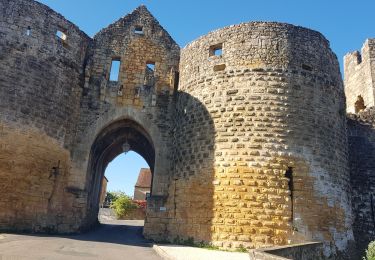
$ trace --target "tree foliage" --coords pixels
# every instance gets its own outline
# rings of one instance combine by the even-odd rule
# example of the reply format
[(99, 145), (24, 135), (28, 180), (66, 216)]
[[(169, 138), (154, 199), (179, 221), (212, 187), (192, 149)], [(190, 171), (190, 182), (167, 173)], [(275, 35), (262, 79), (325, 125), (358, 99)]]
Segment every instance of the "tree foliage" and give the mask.
[(117, 218), (120, 218), (125, 216), (131, 213), (134, 209), (138, 208), (137, 204), (133, 202), (132, 198), (124, 193), (125, 192), (112, 192), (111, 197), (112, 195), (111, 205), (110, 207), (115, 211)]
[(362, 259), (367, 260), (375, 260), (375, 241), (373, 241), (368, 245), (368, 249), (366, 251), (366, 259), (365, 257)]
[(124, 192), (118, 191), (112, 191), (114, 192), (108, 191), (110, 192), (107, 192), (106, 196), (106, 200), (110, 203), (114, 202), (118, 197), (119, 199), (119, 196), (126, 195)]

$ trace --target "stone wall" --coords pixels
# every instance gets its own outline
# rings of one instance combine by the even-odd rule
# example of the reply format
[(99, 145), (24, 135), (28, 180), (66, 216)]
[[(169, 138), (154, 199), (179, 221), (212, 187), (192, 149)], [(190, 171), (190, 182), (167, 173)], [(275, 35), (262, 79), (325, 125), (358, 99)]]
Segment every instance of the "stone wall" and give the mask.
[[(347, 148), (344, 93), (337, 60), (323, 36), (314, 31), (286, 24), (261, 22), (236, 25), (215, 31), (191, 43), (182, 50), (180, 69), (180, 99), (187, 95), (190, 102), (179, 101), (177, 105), (178, 117), (176, 163), (175, 183), (170, 187), (170, 194), (175, 194), (169, 205), (173, 210), (170, 236), (194, 237), (198, 240), (211, 240), (221, 247), (234, 248), (242, 245), (250, 248), (291, 243), (298, 238), (325, 240), (325, 255), (345, 250), (349, 242), (353, 240), (351, 207), (349, 197), (349, 174), (347, 164)], [(213, 54), (221, 48), (223, 52), (219, 55)]]
[(135, 187), (134, 190), (134, 194), (133, 199), (136, 200), (144, 200), (145, 202), (146, 198), (146, 194), (149, 193), (150, 193), (150, 188)]
[(369, 242), (373, 241), (375, 238), (375, 168), (375, 162), (373, 158), (375, 158), (375, 108), (373, 107), (358, 114), (359, 115), (350, 114), (348, 120), (349, 157), (350, 166), (351, 184), (353, 190), (352, 197), (353, 211), (355, 219), (354, 220), (353, 227), (354, 235), (357, 246), (357, 250), (360, 254), (359, 257), (363, 256)]
[[(13, 1), (1, 0), (0, 5), (0, 25), (1, 70), (5, 72), (0, 75), (2, 83), (1, 88), (1, 105), (2, 119), (42, 130), (48, 135), (58, 140), (61, 144), (66, 143), (66, 147), (71, 143), (72, 135), (78, 116), (81, 92), (80, 84), (82, 76), (84, 60), (87, 46), (90, 41), (89, 37), (82, 32), (74, 25), (46, 6), (33, 1), (23, 1), (19, 0)], [(67, 36), (66, 40), (62, 40), (56, 36), (57, 31), (64, 31)]]
[[(74, 164), (70, 184), (83, 192), (87, 198), (87, 218), (84, 222), (88, 225), (96, 221), (97, 213), (98, 188), (105, 169), (109, 162), (122, 152), (122, 144), (128, 141), (131, 149), (143, 156), (148, 163), (153, 174), (152, 194), (160, 196), (167, 196), (167, 190), (170, 172), (172, 166), (170, 160), (172, 148), (171, 132), (173, 128), (172, 116), (174, 111), (175, 74), (178, 69), (180, 48), (143, 5), (131, 13), (120, 19), (95, 35), (86, 55), (85, 80), (81, 100), (80, 116), (72, 159)], [(110, 81), (111, 64), (114, 59), (120, 61), (118, 81)], [(150, 228), (157, 230), (150, 224), (146, 223), (145, 232)], [(154, 64), (154, 72), (147, 68), (147, 64)]]
[(102, 206), (104, 205), (107, 194), (107, 188), (108, 180), (105, 176), (102, 180), (101, 188), (100, 193), (99, 203), (100, 207), (104, 207)]
[(347, 100), (347, 110), (350, 114), (355, 112), (354, 106), (357, 99), (358, 95), (362, 96), (367, 107), (371, 107), (375, 105), (375, 95), (374, 91), (375, 85), (375, 39), (367, 39), (362, 48), (361, 52), (357, 51), (350, 53), (346, 54), (344, 58), (344, 70), (345, 92)]
[[(69, 230), (68, 223), (72, 222), (68, 215), (62, 215), (75, 197), (64, 190), (70, 170), (70, 149), (74, 135), (74, 129), (78, 118), (81, 92), (80, 82), (82, 78), (85, 54), (90, 39), (74, 25), (47, 7), (34, 1), (12, 0), (0, 0), (0, 143), (0, 229), (53, 232), (65, 232)], [(56, 36), (57, 31), (63, 31), (67, 36), (64, 41)]]
[[(3, 72), (0, 76), (1, 82), (0, 120), (1, 144), (0, 175), (2, 188), (0, 203), (7, 209), (0, 213), (1, 229), (54, 232), (75, 232), (86, 229), (97, 222), (97, 217), (101, 183), (106, 165), (122, 151), (122, 144), (128, 140), (132, 149), (145, 158), (153, 172), (153, 194), (162, 198), (166, 196), (171, 166), (170, 160), (172, 121), (179, 57), (179, 47), (148, 11), (145, 7), (141, 6), (130, 14), (104, 29), (91, 39), (75, 26), (47, 7), (34, 1), (11, 1), (1, 0), (0, 5), (1, 12), (0, 25), (0, 67)], [(113, 59), (122, 60), (118, 82), (109, 81), (110, 65)], [(155, 65), (154, 74), (145, 68), (148, 63)]]

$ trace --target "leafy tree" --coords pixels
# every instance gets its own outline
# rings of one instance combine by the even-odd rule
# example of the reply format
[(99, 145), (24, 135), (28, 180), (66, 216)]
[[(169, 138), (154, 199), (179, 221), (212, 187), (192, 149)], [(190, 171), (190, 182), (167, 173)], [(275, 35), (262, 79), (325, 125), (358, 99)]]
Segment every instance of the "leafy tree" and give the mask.
[(363, 258), (363, 260), (375, 260), (375, 241), (373, 241), (368, 245), (368, 249), (366, 251), (366, 257)]
[(107, 191), (106, 198), (106, 202), (107, 200), (110, 204), (111, 203), (118, 199), (120, 197), (118, 196), (125, 195), (125, 193), (120, 191), (109, 191), (108, 193)]
[(117, 192), (114, 197), (115, 198), (112, 202), (110, 207), (115, 211), (117, 218), (120, 218), (129, 214), (135, 209), (138, 208), (137, 204), (133, 202), (132, 198), (126, 195), (125, 193), (121, 192)]

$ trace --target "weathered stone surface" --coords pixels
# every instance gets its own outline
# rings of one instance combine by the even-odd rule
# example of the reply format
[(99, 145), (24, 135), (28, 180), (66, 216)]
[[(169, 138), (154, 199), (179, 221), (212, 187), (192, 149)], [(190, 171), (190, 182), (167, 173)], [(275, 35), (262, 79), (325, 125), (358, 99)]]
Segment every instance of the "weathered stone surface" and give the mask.
[(345, 92), (347, 100), (347, 110), (350, 114), (355, 112), (355, 104), (359, 95), (364, 99), (364, 105), (367, 107), (371, 107), (375, 106), (375, 96), (374, 92), (375, 84), (375, 39), (367, 39), (362, 48), (361, 52), (357, 51), (346, 54), (344, 58), (344, 70)]
[[(231, 26), (211, 32), (186, 46), (182, 51), (143, 5), (101, 31), (92, 39), (51, 9), (34, 1), (18, 0), (0, 0), (0, 154), (0, 207), (0, 229), (66, 233), (84, 230), (96, 223), (101, 182), (107, 164), (122, 151), (122, 144), (127, 143), (149, 163), (153, 178), (144, 231), (146, 237), (158, 240), (191, 239), (210, 242), (223, 248), (235, 249), (240, 247), (255, 248), (313, 240), (324, 241), (324, 254), (333, 258), (343, 256), (353, 240), (347, 141), (344, 92), (337, 59), (330, 49), (328, 41), (318, 32), (282, 23), (254, 22)], [(121, 61), (118, 81), (110, 81), (111, 62)], [(56, 36), (57, 30), (63, 34), (61, 38)]]
[(374, 230), (375, 222), (375, 199), (374, 195), (375, 189), (375, 167), (373, 159), (375, 155), (375, 108), (371, 108), (359, 113), (358, 115), (350, 114), (348, 120), (349, 157), (352, 193), (352, 201), (354, 217), (353, 229), (355, 238), (359, 252), (364, 252), (369, 242), (373, 240), (375, 236)]
[[(209, 114), (210, 121), (198, 110), (191, 109), (195, 105), (177, 103), (179, 109), (187, 112), (179, 117), (182, 148), (177, 152), (176, 167), (176, 189), (175, 203), (176, 227), (172, 226), (169, 236), (192, 236), (204, 240), (213, 240), (226, 247), (262, 247), (270, 245), (282, 245), (296, 240), (293, 230), (303, 236), (305, 240), (321, 239), (333, 242), (334, 246), (325, 245), (325, 253), (343, 250), (354, 237), (351, 228), (352, 220), (349, 193), (349, 174), (347, 164), (347, 148), (345, 124), (345, 102), (343, 88), (336, 58), (329, 48), (329, 44), (319, 33), (291, 25), (275, 23), (246, 23), (217, 30), (191, 43), (182, 50), (180, 69), (180, 91), (188, 93), (204, 104)], [(218, 45), (222, 46), (222, 55), (212, 56), (208, 50)], [(286, 174), (287, 169), (292, 169), (293, 182), (292, 195)], [(214, 138), (215, 144), (198, 141), (202, 136), (206, 139)], [(216, 64), (226, 64), (222, 71), (215, 70)], [(205, 153), (209, 155), (202, 162), (198, 156)], [(202, 210), (209, 205), (209, 210), (202, 214)], [(214, 187), (205, 184), (215, 182)], [(196, 227), (204, 232), (196, 233)], [(202, 195), (205, 186), (206, 192)]]
[(361, 52), (355, 52), (349, 53), (344, 57), (345, 85), (345, 89), (347, 100), (347, 111), (351, 112), (348, 116), (349, 163), (352, 192), (352, 203), (354, 219), (353, 226), (353, 230), (358, 252), (360, 253), (359, 258), (366, 249), (369, 242), (374, 240), (375, 214), (374, 199), (375, 183), (374, 160), (375, 152), (374, 148), (375, 140), (375, 133), (374, 129), (375, 123), (374, 91), (375, 73), (375, 39), (367, 39), (362, 48)]

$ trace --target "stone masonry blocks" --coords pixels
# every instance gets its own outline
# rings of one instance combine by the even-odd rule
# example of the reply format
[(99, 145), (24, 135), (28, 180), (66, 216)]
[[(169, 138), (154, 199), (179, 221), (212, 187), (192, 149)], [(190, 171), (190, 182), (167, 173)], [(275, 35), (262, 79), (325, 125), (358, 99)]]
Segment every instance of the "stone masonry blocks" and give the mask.
[[(350, 179), (348, 161), (352, 162), (355, 155), (348, 148), (344, 90), (336, 57), (331, 50), (328, 42), (319, 32), (283, 23), (253, 22), (230, 26), (212, 32), (190, 43), (182, 50), (145, 7), (141, 6), (90, 38), (77, 27), (46, 6), (31, 0), (0, 0), (0, 165), (0, 230), (58, 233), (81, 232), (96, 224), (101, 181), (107, 164), (122, 151), (122, 145), (126, 142), (149, 162), (153, 178), (144, 231), (145, 237), (163, 241), (189, 240), (202, 241), (233, 250), (240, 247), (255, 248), (317, 240), (324, 242), (325, 256), (342, 259), (359, 231), (353, 236), (352, 226), (351, 185), (356, 187), (354, 198), (361, 197), (359, 183)], [(362, 95), (366, 106), (372, 106), (373, 40), (368, 40), (362, 53), (362, 65), (354, 64), (360, 60), (358, 53), (346, 58), (346, 84), (349, 111), (356, 95)], [(363, 137), (367, 130), (350, 121), (352, 151), (360, 151), (365, 143), (356, 141), (356, 135)], [(120, 61), (118, 81), (110, 80), (111, 61)], [(355, 211), (370, 214), (366, 206), (356, 204)], [(357, 87), (363, 78), (367, 82), (365, 88)], [(367, 228), (372, 223), (364, 221)], [(372, 202), (366, 197), (366, 205)], [(361, 172), (360, 178), (368, 176)]]
[[(199, 125), (193, 130), (194, 136), (186, 139), (186, 134), (181, 132), (179, 151), (185, 151), (187, 155), (175, 160), (179, 176), (177, 183), (202, 179), (214, 186), (203, 196), (199, 188), (181, 187), (178, 194), (184, 193), (188, 196), (176, 195), (176, 212), (179, 228), (176, 233), (181, 236), (180, 230), (185, 226), (189, 231), (190, 221), (201, 226), (209, 224), (208, 235), (202, 236), (224, 247), (281, 245), (299, 239), (301, 235), (307, 240), (323, 238), (326, 242), (326, 252), (341, 251), (353, 239), (351, 206), (348, 194), (349, 178), (347, 163), (347, 146), (345, 124), (345, 100), (337, 60), (323, 36), (315, 31), (280, 23), (245, 23), (214, 31), (189, 44), (182, 50), (180, 68), (180, 91), (189, 94), (203, 105), (211, 120), (198, 120), (201, 116), (193, 108), (178, 102), (186, 112), (187, 121), (180, 115), (179, 126), (188, 134), (197, 119), (205, 130), (201, 131)], [(200, 164), (196, 158), (192, 161), (188, 155), (196, 156), (196, 152), (209, 154), (204, 163), (209, 165), (195, 168), (196, 163)], [(214, 137), (214, 149), (197, 141), (203, 131), (204, 138)], [(288, 185), (289, 181), (285, 174), (289, 168), (293, 171), (293, 192)], [(217, 45), (223, 49), (220, 55), (213, 55), (212, 51)], [(207, 215), (202, 215), (199, 208), (211, 205)], [(187, 204), (190, 214), (180, 216)], [(213, 124), (209, 132), (205, 125), (211, 121)], [(200, 203), (194, 203), (194, 197), (200, 198)], [(331, 249), (328, 241), (332, 241), (335, 245)]]

